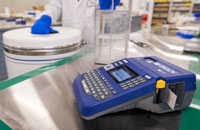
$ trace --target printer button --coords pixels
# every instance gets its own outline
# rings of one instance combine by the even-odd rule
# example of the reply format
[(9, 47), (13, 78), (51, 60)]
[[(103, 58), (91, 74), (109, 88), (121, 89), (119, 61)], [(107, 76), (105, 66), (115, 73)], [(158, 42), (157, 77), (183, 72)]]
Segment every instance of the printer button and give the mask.
[(123, 62), (119, 61), (118, 63), (122, 65), (123, 65)]
[(133, 84), (138, 85), (140, 84), (140, 82), (136, 82)]
[(97, 92), (101, 92), (101, 89), (97, 89)]
[(136, 80), (132, 82), (135, 84), (140, 83), (138, 82), (140, 81)]
[(127, 81), (126, 84), (132, 83), (131, 82), (131, 81)]
[(139, 81), (142, 83), (146, 81), (144, 78), (143, 80)]
[(125, 90), (129, 88), (130, 87), (124, 87), (123, 89)]
[(108, 96), (109, 94), (109, 92), (105, 92), (105, 95)]
[(111, 87), (108, 88), (111, 90), (111, 91), (115, 89), (111, 86)]
[(90, 94), (90, 91), (85, 81), (86, 80), (82, 80), (81, 82), (86, 94)]
[(129, 86), (133, 84), (134, 83), (130, 82), (126, 85)]
[(92, 88), (91, 87), (91, 91), (94, 91), (96, 89)]
[(140, 77), (142, 78), (137, 79), (140, 81), (144, 80), (144, 78)]
[(116, 90), (113, 90), (112, 93), (114, 95), (118, 94), (117, 93)]
[(96, 98), (99, 96), (96, 94), (94, 94), (93, 97)]
[(92, 94), (96, 94), (96, 91), (92, 91)]
[(113, 64), (117, 67), (119, 65), (116, 63)]
[(130, 81), (133, 81), (138, 80), (135, 78)]
[(110, 64), (109, 64), (105, 66), (104, 67), (104, 68), (106, 71), (110, 70), (114, 68), (114, 65)]
[(84, 90), (86, 91), (85, 92), (88, 94), (90, 94), (90, 92), (88, 88)]
[(98, 92), (98, 93), (100, 96), (104, 94), (102, 92)]
[(106, 96), (102, 95), (99, 97), (103, 100), (106, 98), (104, 97)]
[(144, 77), (149, 80), (152, 78), (151, 76), (147, 75), (144, 76)]
[(104, 88), (103, 90), (102, 88), (103, 92), (104, 92), (108, 91)]
[(105, 85), (104, 87), (102, 84), (101, 89), (105, 89)]
[(122, 86), (126, 84), (127, 83), (123, 83), (121, 84)]
[(123, 88), (127, 86), (128, 85), (125, 84), (121, 85), (121, 88)]
[(135, 84), (133, 84), (128, 87), (131, 88), (135, 86)]
[(139, 76), (138, 78), (137, 76), (137, 80), (139, 80), (143, 78)]
[(128, 63), (128, 61), (127, 60), (123, 60), (124, 63)]

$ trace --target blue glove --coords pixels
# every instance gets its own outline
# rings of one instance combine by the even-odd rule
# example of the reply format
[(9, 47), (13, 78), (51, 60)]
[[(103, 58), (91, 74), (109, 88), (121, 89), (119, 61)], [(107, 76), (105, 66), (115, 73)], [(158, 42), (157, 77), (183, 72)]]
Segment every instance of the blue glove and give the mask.
[[(99, 0), (100, 9), (103, 10), (108, 10), (112, 9), (112, 0)], [(118, 6), (120, 4), (120, 0), (114, 0), (114, 8), (115, 10), (117, 5)]]
[(51, 17), (47, 15), (42, 15), (40, 19), (39, 18), (31, 28), (32, 35), (33, 34), (47, 34), (54, 33), (58, 33), (58, 31), (54, 30), (50, 27), (51, 25), (51, 21), (52, 23)]

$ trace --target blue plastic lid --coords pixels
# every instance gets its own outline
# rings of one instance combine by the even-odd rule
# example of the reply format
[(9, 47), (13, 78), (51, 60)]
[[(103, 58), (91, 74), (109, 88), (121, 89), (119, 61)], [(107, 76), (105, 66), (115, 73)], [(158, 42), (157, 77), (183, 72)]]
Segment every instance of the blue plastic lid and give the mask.
[(176, 35), (182, 38), (187, 39), (191, 39), (195, 37), (195, 35), (193, 34), (185, 34), (181, 32), (177, 32)]
[(11, 22), (16, 21), (16, 18), (6, 18), (6, 19), (7, 22)]
[(184, 34), (183, 37), (185, 39), (190, 39), (194, 38), (194, 34)]
[(200, 13), (194, 13), (195, 18), (196, 17), (200, 17)]
[(30, 15), (34, 15), (35, 17), (36, 13), (34, 12), (29, 12), (26, 14)]

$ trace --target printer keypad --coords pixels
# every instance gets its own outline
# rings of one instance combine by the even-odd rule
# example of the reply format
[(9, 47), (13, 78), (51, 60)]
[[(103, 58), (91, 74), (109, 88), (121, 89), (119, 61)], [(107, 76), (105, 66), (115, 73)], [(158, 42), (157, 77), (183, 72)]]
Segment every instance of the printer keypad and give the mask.
[(139, 77), (133, 79), (124, 83), (120, 84), (120, 87), (124, 90), (129, 89), (127, 88), (131, 88), (147, 81), (143, 78), (139, 76)]
[(84, 78), (88, 87), (87, 91), (88, 93), (88, 89), (91, 92), (86, 94), (90, 94), (93, 95), (94, 98), (100, 100), (104, 100), (117, 94), (116, 90), (112, 87), (112, 86), (107, 80), (100, 72), (99, 70), (93, 71), (95, 70), (88, 72), (85, 74), (84, 73)]

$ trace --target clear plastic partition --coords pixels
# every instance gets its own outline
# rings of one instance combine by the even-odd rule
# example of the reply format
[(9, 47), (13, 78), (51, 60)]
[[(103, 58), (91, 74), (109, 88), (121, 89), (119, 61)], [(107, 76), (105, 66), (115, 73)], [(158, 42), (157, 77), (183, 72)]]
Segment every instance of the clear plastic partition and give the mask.
[[(96, 46), (95, 59), (95, 63), (98, 64), (107, 64), (113, 61), (126, 57), (126, 54), (128, 46), (130, 28), (131, 20), (131, 6), (132, 0), (126, 0), (121, 2), (120, 5), (115, 8), (117, 9), (105, 10), (101, 10), (98, 8), (96, 8), (96, 31), (95, 40)], [(123, 49), (123, 55), (121, 52)], [(120, 53), (118, 53), (119, 51), (120, 49)]]

